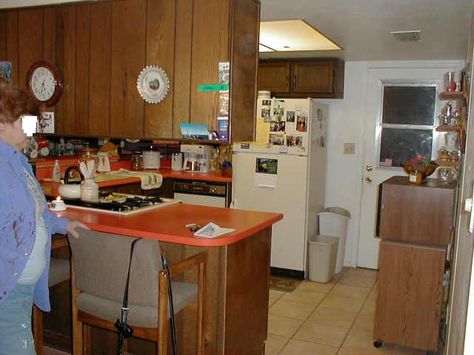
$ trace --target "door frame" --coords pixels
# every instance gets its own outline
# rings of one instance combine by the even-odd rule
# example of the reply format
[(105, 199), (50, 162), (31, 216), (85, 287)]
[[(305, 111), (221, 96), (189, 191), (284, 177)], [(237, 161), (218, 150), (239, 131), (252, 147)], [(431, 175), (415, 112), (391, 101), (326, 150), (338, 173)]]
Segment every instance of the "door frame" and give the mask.
[[(474, 60), (474, 54), (471, 53), (471, 68), (470, 73), (471, 77), (470, 92), (468, 108), (468, 114), (466, 138), (466, 146), (457, 201), (457, 211), (454, 235), (454, 257), (451, 265), (451, 284), (449, 296), (447, 322), (448, 322), (447, 339), (445, 354), (467, 354), (465, 347), (465, 341), (473, 330), (474, 324), (467, 324), (467, 319), (469, 313), (470, 321), (474, 311), (474, 295), (470, 293), (473, 274), (471, 273), (473, 264), (474, 234), (468, 232), (470, 214), (464, 211), (464, 202), (466, 198), (472, 197), (474, 185), (474, 125), (472, 121), (474, 117), (473, 107), (474, 93), (474, 86), (472, 82), (474, 71), (472, 64), (472, 60)], [(467, 345), (472, 346), (472, 341)]]
[[(372, 85), (371, 78), (376, 71), (411, 70), (421, 69), (426, 70), (434, 70), (451, 71), (464, 66), (465, 61), (459, 60), (449, 60), (429, 61), (421, 60), (419, 61), (393, 61), (367, 62), (366, 71), (363, 76), (363, 92), (360, 97), (367, 97), (369, 90), (369, 85)], [(367, 98), (361, 105), (361, 117), (362, 135), (360, 139), (361, 152), (358, 156), (357, 162), (359, 167), (358, 176), (358, 182), (355, 193), (360, 202), (356, 207), (352, 214), (353, 218), (353, 226), (354, 236), (351, 253), (351, 266), (356, 266), (359, 264), (358, 255), (358, 251), (360, 239), (360, 229), (362, 213), (362, 196), (364, 183), (363, 179), (365, 175), (365, 148), (367, 136), (368, 135), (375, 140), (374, 132), (368, 130), (366, 123), (366, 118), (370, 110), (368, 106)], [(386, 78), (385, 81), (396, 82), (397, 78)], [(398, 78), (401, 81), (408, 83), (409, 79)], [(440, 76), (439, 80), (444, 79)], [(435, 109), (439, 110), (440, 106)]]

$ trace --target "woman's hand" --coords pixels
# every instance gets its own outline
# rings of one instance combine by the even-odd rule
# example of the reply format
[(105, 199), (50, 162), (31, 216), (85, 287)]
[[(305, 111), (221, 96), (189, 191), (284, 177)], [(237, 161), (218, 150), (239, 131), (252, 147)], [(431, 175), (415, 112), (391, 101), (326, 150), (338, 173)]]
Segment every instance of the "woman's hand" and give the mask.
[(79, 238), (79, 233), (78, 228), (87, 229), (85, 230), (90, 230), (90, 228), (86, 225), (76, 220), (70, 220), (67, 226), (67, 232), (75, 238)]

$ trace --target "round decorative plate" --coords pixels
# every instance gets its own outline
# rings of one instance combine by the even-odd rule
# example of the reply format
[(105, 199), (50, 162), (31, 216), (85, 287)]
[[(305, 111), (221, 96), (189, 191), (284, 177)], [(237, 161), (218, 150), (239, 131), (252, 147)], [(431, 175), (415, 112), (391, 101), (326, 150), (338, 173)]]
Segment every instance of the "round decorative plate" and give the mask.
[(164, 70), (156, 66), (147, 66), (142, 70), (138, 76), (137, 81), (137, 88), (141, 96), (146, 102), (155, 104), (161, 102), (165, 98), (168, 93), (169, 87), (169, 80), (167, 75)]

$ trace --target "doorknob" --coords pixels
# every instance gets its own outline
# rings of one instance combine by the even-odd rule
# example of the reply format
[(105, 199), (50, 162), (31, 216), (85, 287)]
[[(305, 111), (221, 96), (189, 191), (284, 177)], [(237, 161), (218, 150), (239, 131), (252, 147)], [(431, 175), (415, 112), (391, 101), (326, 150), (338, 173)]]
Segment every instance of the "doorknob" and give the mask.
[(373, 181), (371, 177), (365, 177), (364, 180), (365, 183), (369, 184)]
[(371, 172), (369, 171), (373, 171), (373, 166), (369, 164), (367, 165), (366, 165), (365, 169), (367, 170), (365, 171)]

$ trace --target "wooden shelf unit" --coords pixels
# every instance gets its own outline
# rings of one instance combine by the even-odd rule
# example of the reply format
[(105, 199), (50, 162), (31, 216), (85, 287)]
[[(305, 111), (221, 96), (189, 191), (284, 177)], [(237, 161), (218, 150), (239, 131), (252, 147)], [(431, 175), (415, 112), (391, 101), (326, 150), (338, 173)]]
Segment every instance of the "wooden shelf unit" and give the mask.
[(439, 96), (441, 100), (461, 100), (466, 99), (466, 93), (462, 91), (458, 92), (457, 91), (447, 92), (446, 91), (440, 93)]
[(444, 184), (436, 180), (429, 180), (419, 185), (410, 183), (407, 177), (395, 176), (382, 183), (381, 216), (380, 230), (382, 239), (380, 244), (378, 286), (374, 332), (374, 345), (379, 346), (384, 342), (427, 351), (438, 351), (440, 321), (443, 307), (443, 286), (442, 281), (445, 270), (446, 251), (452, 237), (454, 208), (456, 187), (455, 183)]

